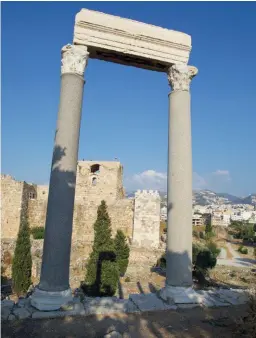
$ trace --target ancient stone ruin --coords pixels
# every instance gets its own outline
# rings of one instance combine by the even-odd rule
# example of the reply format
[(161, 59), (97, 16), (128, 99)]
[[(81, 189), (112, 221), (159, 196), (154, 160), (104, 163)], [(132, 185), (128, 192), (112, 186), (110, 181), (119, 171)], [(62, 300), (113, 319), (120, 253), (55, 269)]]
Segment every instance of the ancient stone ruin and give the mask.
[[(83, 166), (78, 160), (79, 136), (84, 85), (84, 73), (90, 58), (95, 58), (164, 73), (172, 90), (169, 96), (168, 157), (168, 168), (167, 243), (167, 260), (166, 285), (158, 295), (166, 301), (172, 303), (175, 292), (186, 295), (186, 299), (193, 297), (193, 293), (190, 287), (192, 282), (192, 172), (191, 126), (190, 109), (190, 82), (197, 73), (197, 68), (188, 65), (191, 48), (191, 37), (187, 34), (131, 20), (84, 9), (76, 15), (73, 42), (63, 47), (61, 53), (61, 92), (52, 161), (49, 190), (30, 186), (24, 183), (12, 182), (12, 187), (19, 186), (19, 193), (15, 195), (14, 201), (21, 210), (31, 207), (33, 198), (37, 201), (34, 207), (42, 210), (33, 215), (38, 218), (37, 225), (45, 217), (46, 197), (47, 203), (44, 245), (40, 281), (31, 298), (31, 305), (40, 310), (56, 310), (73, 299), (70, 287), (70, 258), (72, 254), (72, 239), (83, 236), (84, 240), (91, 241), (89, 225), (95, 217), (94, 205), (101, 199), (109, 197), (110, 213), (117, 215), (113, 219), (113, 228), (117, 217), (132, 239), (133, 244), (139, 246), (143, 245), (157, 247), (157, 216), (160, 210), (158, 206), (158, 198), (155, 193), (147, 192), (147, 202), (143, 194), (137, 194), (135, 200), (135, 211), (130, 210), (134, 202), (123, 200), (123, 191), (119, 179), (122, 171), (120, 164), (114, 164), (105, 171), (104, 164), (93, 162), (94, 168), (87, 163)], [(9, 218), (5, 217), (12, 228), (8, 232), (14, 236), (18, 228), (18, 210)], [(90, 188), (84, 190), (78, 189), (84, 179)], [(103, 178), (97, 175), (100, 170), (110, 175)], [(145, 234), (148, 225), (152, 234)], [(112, 175), (112, 170), (116, 172), (120, 171), (120, 175)], [(12, 217), (15, 222), (15, 226), (9, 223)], [(99, 195), (95, 194), (95, 189), (100, 189)], [(10, 211), (4, 211), (6, 216)], [(92, 199), (87, 198), (89, 193)], [(86, 207), (87, 214), (83, 213)], [(27, 193), (27, 189), (32, 191)]]

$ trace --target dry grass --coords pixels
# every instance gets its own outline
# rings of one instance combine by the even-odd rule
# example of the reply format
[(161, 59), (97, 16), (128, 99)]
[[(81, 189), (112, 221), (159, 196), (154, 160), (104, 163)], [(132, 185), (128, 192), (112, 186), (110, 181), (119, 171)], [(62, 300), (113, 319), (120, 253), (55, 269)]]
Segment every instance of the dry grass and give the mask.
[(249, 268), (233, 267), (229, 266), (229, 267), (225, 266), (217, 265), (214, 269), (209, 271), (210, 277), (214, 282), (220, 285), (225, 285), (230, 287), (251, 288), (255, 285), (256, 285), (256, 274), (255, 269)]
[(256, 289), (254, 286), (254, 288), (250, 290), (250, 299), (248, 305), (248, 310), (246, 315), (241, 317), (237, 320), (236, 321), (236, 325), (234, 330), (234, 334), (239, 337), (239, 336), (251, 338), (255, 338), (256, 336)]

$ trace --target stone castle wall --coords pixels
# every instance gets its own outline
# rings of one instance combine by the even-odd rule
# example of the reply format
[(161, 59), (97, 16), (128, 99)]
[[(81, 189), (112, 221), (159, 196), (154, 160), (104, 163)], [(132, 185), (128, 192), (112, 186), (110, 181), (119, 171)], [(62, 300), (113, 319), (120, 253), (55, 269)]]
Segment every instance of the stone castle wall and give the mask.
[[(94, 237), (93, 225), (96, 219), (98, 207), (103, 199), (106, 201), (111, 222), (113, 237), (118, 229), (121, 229), (127, 237), (130, 244), (132, 243), (128, 271), (129, 275), (136, 274), (136, 269), (142, 273), (143, 270), (149, 272), (159, 253), (155, 248), (159, 242), (160, 210), (160, 202), (159, 195), (155, 193), (144, 191), (136, 194), (135, 199), (124, 198), (124, 191), (122, 182), (123, 168), (119, 162), (107, 162), (79, 161), (77, 168), (77, 178), (73, 224), (70, 270), (70, 282), (72, 286), (79, 286), (80, 281), (84, 279), (86, 263), (92, 248)], [(30, 227), (45, 226), (49, 186), (35, 185), (16, 181), (10, 176), (2, 175), (1, 189), (2, 229), (2, 263), (6, 271), (5, 275), (10, 277), (12, 256), (14, 252), (15, 244), (22, 216), (27, 216)], [(43, 240), (33, 240), (31, 236), (32, 247), (33, 269), (32, 267), (33, 282), (39, 282), (42, 256)]]

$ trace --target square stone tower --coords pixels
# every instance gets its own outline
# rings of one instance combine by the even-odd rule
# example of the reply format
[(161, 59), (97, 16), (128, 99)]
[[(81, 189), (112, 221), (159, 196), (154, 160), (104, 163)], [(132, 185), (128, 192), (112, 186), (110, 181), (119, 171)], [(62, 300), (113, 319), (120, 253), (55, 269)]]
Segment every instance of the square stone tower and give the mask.
[(123, 198), (124, 198), (124, 194), (122, 178), (123, 174), (123, 168), (120, 162), (114, 161), (78, 161), (77, 170), (77, 178), (75, 198), (76, 202), (80, 204), (88, 204), (92, 203), (96, 205), (100, 204), (101, 200), (105, 200), (108, 205), (110, 205)]

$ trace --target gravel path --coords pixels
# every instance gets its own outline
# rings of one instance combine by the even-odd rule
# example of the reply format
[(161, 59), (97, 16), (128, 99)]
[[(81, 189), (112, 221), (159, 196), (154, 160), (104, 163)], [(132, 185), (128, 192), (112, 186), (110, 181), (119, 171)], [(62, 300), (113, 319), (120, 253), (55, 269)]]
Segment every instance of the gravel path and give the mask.
[(253, 259), (240, 257), (240, 256), (237, 251), (233, 249), (232, 245), (229, 242), (226, 244), (230, 252), (233, 256), (233, 258), (231, 259), (223, 259), (219, 258), (217, 261), (217, 264), (220, 265), (230, 266), (239, 267), (255, 267), (256, 263), (256, 260)]

